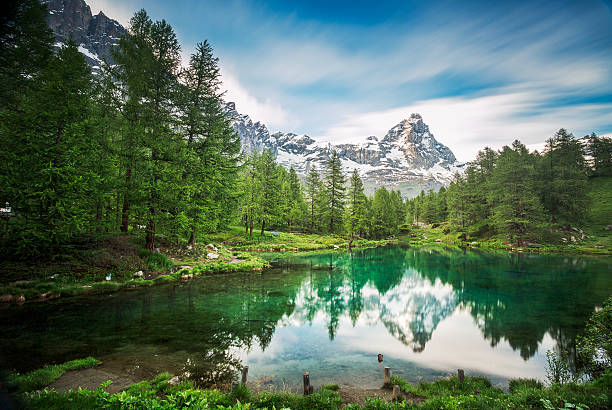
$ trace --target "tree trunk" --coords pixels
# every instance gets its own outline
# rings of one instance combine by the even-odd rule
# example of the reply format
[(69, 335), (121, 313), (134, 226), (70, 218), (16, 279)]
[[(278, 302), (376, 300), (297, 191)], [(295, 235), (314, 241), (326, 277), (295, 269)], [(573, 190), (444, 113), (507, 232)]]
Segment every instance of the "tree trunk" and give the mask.
[(262, 222), (261, 235), (259, 235), (263, 237), (264, 236), (265, 224), (265, 219), (262, 219)]
[(193, 226), (191, 231), (190, 236), (188, 243), (189, 245), (193, 245), (195, 244), (195, 240), (196, 228), (197, 227)]
[(126, 184), (126, 189), (123, 198), (122, 217), (121, 232), (128, 233), (129, 216), (129, 212), (130, 206), (128, 198), (128, 190), (130, 185), (131, 177), (131, 166), (127, 167), (125, 180)]
[(154, 218), (155, 214), (155, 210), (154, 208), (150, 208), (151, 216), (151, 218), (150, 218), (147, 226), (146, 233), (145, 248), (152, 251), (155, 249), (155, 223)]

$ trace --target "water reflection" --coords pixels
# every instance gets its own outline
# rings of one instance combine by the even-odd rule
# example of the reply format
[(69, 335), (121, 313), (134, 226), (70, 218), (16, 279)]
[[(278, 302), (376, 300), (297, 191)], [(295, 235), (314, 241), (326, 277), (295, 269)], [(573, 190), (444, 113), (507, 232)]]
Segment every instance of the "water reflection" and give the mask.
[(301, 369), (318, 369), (322, 383), (328, 367), (330, 379), (340, 365), (348, 365), (347, 374), (376, 374), (377, 364), (371, 365), (370, 354), (384, 348), (385, 357), (395, 361), (394, 367), (412, 377), (434, 377), (442, 370), (461, 365), (485, 373), (497, 372), (500, 376), (527, 376), (541, 373), (541, 362), (531, 360), (545, 344), (573, 351), (576, 337), (596, 305), (601, 304), (612, 291), (611, 258), (520, 255), (438, 248), (390, 248), (290, 257), (275, 262), (274, 268), (260, 275), (250, 273), (213, 276), (188, 282), (108, 295), (1, 309), (0, 366), (22, 371), (87, 355), (98, 357), (118, 371), (136, 377), (150, 377), (160, 371), (192, 373), (200, 379), (220, 381), (212, 374), (228, 364), (239, 367), (233, 358), (258, 365), (251, 368), (255, 376), (290, 377), (288, 368), (297, 375)]

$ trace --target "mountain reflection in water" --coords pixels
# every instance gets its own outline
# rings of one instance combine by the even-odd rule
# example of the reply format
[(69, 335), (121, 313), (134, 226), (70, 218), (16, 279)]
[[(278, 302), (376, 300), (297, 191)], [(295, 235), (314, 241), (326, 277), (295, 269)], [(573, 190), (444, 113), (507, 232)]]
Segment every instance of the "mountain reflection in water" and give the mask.
[[(353, 254), (337, 252), (284, 257), (262, 274), (244, 273), (211, 276), (184, 283), (170, 284), (128, 292), (12, 307), (1, 310), (0, 366), (21, 371), (88, 355), (102, 359), (111, 370), (136, 378), (148, 377), (160, 371), (206, 375), (223, 368), (231, 374), (241, 363), (250, 365), (249, 377), (276, 384), (297, 385), (302, 371), (310, 371), (315, 384), (333, 382), (378, 386), (381, 371), (375, 353), (384, 353), (386, 365), (409, 380), (433, 379), (461, 367), (473, 373), (488, 375), (501, 383), (512, 377), (543, 377), (545, 349), (562, 348), (574, 352), (575, 338), (594, 309), (612, 293), (611, 257), (509, 254), (505, 252), (463, 251), (459, 249), (391, 247), (355, 250)], [(227, 368), (229, 357), (240, 361)]]

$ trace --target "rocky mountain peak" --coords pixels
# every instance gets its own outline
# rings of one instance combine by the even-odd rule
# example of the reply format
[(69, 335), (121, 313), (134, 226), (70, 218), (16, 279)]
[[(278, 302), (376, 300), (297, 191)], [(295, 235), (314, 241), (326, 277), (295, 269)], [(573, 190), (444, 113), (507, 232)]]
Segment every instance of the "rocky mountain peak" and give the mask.
[(293, 167), (300, 175), (305, 175), (311, 167), (323, 170), (333, 148), (337, 151), (345, 172), (350, 172), (354, 169), (359, 170), (366, 186), (370, 191), (385, 184), (389, 188), (398, 188), (407, 196), (418, 194), (421, 188), (437, 188), (449, 182), (453, 173), (462, 168), (464, 164), (458, 164), (450, 149), (436, 140), (419, 114), (413, 114), (396, 125), (381, 139), (374, 136), (367, 137), (364, 142), (357, 144), (333, 144), (328, 141), (318, 141), (306, 135), (298, 135), (288, 132), (277, 132), (270, 134), (265, 125), (259, 122), (253, 122), (249, 116), (239, 114), (234, 103), (230, 102), (224, 107), (233, 120), (233, 127), (240, 136), (243, 149), (247, 151), (269, 149), (275, 153), (278, 162), (287, 167)]
[(87, 61), (94, 71), (98, 70), (102, 61), (105, 60), (112, 64), (112, 49), (117, 46), (121, 36), (126, 33), (126, 29), (117, 22), (101, 12), (92, 17), (91, 8), (82, 0), (42, 0), (47, 6), (49, 13), (46, 20), (48, 25), (53, 31), (58, 43), (64, 42), (71, 38), (79, 45), (79, 50), (84, 54)]

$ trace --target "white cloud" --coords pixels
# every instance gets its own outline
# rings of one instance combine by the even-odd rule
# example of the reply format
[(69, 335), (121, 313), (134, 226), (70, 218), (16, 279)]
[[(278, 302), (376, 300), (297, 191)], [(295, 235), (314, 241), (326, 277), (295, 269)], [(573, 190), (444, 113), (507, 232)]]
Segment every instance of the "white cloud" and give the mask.
[(235, 102), (237, 111), (242, 114), (247, 114), (255, 121), (262, 121), (270, 130), (283, 129), (292, 125), (292, 122), (289, 113), (280, 105), (268, 99), (261, 100), (252, 95), (239, 81), (229, 68), (222, 66), (221, 69), (222, 74), (223, 88), (227, 90), (224, 99), (227, 101), (231, 101)]
[(140, 9), (134, 2), (121, 0), (86, 0), (86, 2), (90, 7), (92, 14), (95, 15), (101, 11), (108, 17), (117, 21), (122, 25), (127, 28), (129, 24), (129, 21), (136, 11)]
[(515, 139), (519, 139), (532, 149), (539, 149), (541, 143), (560, 128), (565, 128), (579, 136), (589, 133), (612, 123), (612, 103), (604, 104), (585, 104), (547, 108), (542, 105), (550, 96), (543, 92), (527, 91), (511, 92), (507, 90), (498, 94), (471, 98), (463, 97), (442, 98), (420, 101), (413, 104), (383, 111), (354, 114), (329, 127), (325, 134), (335, 142), (344, 142), (360, 140), (369, 135), (383, 136), (389, 129), (412, 113), (420, 113), (438, 140), (451, 148), (459, 160), (465, 161), (473, 159), (477, 151), (486, 145), (496, 149), (509, 144)]

